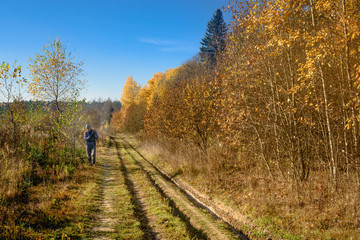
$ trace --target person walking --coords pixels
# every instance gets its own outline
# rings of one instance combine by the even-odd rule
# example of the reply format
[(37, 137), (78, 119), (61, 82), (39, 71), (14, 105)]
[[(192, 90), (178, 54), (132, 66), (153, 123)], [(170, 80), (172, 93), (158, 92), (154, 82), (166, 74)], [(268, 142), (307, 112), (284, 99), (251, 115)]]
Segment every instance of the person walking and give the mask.
[(88, 160), (90, 166), (95, 166), (96, 150), (96, 139), (98, 139), (98, 135), (96, 131), (92, 129), (90, 125), (88, 123), (86, 126), (86, 130), (84, 134), (84, 139), (86, 142), (86, 149)]

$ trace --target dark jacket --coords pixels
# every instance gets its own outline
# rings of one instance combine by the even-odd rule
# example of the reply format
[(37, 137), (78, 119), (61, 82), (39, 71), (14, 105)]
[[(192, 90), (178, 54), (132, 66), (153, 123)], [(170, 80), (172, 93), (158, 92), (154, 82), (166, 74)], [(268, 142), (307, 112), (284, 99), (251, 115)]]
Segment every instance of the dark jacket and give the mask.
[(86, 131), (84, 134), (84, 140), (87, 142), (91, 142), (95, 143), (95, 140), (98, 139), (98, 135), (96, 131), (92, 129), (90, 131)]

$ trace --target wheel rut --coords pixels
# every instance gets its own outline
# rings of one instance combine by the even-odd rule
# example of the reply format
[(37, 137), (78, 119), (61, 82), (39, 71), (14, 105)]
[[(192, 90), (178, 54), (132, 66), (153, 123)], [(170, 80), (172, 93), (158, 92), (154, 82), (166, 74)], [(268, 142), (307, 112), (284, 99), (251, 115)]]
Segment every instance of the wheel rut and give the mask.
[[(141, 194), (137, 183), (134, 184), (134, 180), (132, 180), (127, 167), (125, 164), (121, 154), (119, 151), (117, 151), (118, 156), (121, 166), (121, 171), (123, 175), (125, 180), (125, 184), (131, 196), (131, 202), (132, 202), (134, 206), (133, 211), (134, 209), (134, 214), (136, 218), (140, 223), (141, 225), (141, 229), (143, 230), (144, 234), (144, 239), (158, 239), (157, 237), (157, 233), (155, 233), (152, 229), (149, 224), (149, 220), (146, 213), (144, 209), (144, 205), (141, 199)], [(131, 174), (133, 174), (136, 169), (131, 169)], [(115, 141), (116, 147), (118, 150), (118, 145)]]
[[(151, 176), (153, 173), (145, 170), (137, 161), (132, 154), (128, 151), (128, 147), (122, 143), (115, 142), (118, 150), (118, 155), (121, 155), (120, 150), (122, 148), (129, 157), (128, 164), (135, 166), (138, 170), (137, 174), (144, 175), (141, 177), (137, 177), (137, 179), (142, 179), (136, 183), (139, 187), (139, 195), (146, 199), (146, 195), (151, 191), (157, 191), (163, 199), (165, 203), (168, 207), (168, 211), (176, 218), (184, 224), (184, 228), (188, 234), (190, 239), (209, 239), (203, 231), (198, 229), (191, 224), (190, 218), (186, 215), (178, 208), (173, 199), (170, 198), (163, 190), (163, 188), (158, 185)], [(152, 227), (159, 228), (159, 232), (164, 232), (166, 231), (162, 225), (156, 223), (156, 216), (152, 216), (153, 222)], [(165, 234), (159, 234), (160, 239), (174, 239), (171, 233)], [(155, 189), (147, 188), (143, 183), (147, 181)], [(181, 239), (186, 239), (185, 237)]]
[[(171, 209), (173, 215), (181, 219), (181, 221), (185, 223), (186, 229), (194, 235), (190, 239), (249, 239), (240, 232), (234, 229), (213, 214), (207, 209), (199, 205), (181, 189), (177, 186), (155, 166), (143, 156), (124, 138), (112, 138), (117, 150), (119, 159), (124, 163), (125, 169), (127, 165), (137, 169), (137, 174), (141, 174), (146, 177), (147, 181), (151, 183), (152, 187), (166, 200)], [(151, 215), (149, 225), (158, 232), (152, 237), (156, 237), (160, 239), (175, 239), (168, 235), (163, 233), (163, 229), (157, 225), (153, 215), (152, 217)], [(140, 199), (145, 198), (146, 192), (145, 186), (135, 188), (134, 190)], [(141, 186), (141, 182), (134, 182), (134, 185)], [(142, 207), (145, 207), (146, 212), (148, 208), (148, 202)]]

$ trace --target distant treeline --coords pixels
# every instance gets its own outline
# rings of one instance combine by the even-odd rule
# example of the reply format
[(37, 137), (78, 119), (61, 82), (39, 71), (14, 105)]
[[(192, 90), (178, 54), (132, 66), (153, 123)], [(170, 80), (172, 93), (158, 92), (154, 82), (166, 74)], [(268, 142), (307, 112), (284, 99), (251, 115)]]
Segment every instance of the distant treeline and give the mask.
[[(99, 99), (97, 100), (93, 100), (90, 102), (80, 102), (79, 104), (82, 108), (86, 115), (91, 116), (90, 120), (94, 127), (99, 128), (109, 122), (112, 117), (113, 112), (119, 111), (121, 108), (121, 102), (108, 99), (108, 100)], [(41, 101), (25, 100), (22, 102), (26, 110), (31, 110), (37, 108), (55, 110), (54, 102), (45, 101)], [(3, 112), (7, 111), (7, 103), (0, 103), (0, 112)], [(62, 105), (66, 105), (71, 103), (59, 103)]]
[(83, 103), (83, 107), (86, 114), (86, 115), (90, 117), (90, 124), (92, 124), (94, 128), (99, 128), (102, 126), (104, 126), (109, 123), (112, 117), (114, 112), (120, 111), (122, 105), (120, 101), (115, 101), (108, 99), (109, 100), (104, 100), (98, 99), (100, 100), (94, 100), (90, 102), (87, 102)]

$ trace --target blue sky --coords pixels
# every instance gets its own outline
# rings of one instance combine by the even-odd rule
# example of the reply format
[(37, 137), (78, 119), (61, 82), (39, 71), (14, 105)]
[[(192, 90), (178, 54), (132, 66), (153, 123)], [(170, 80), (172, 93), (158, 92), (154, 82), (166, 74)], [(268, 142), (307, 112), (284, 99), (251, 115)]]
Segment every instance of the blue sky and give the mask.
[(144, 85), (155, 73), (179, 66), (198, 52), (201, 40), (204, 36), (207, 23), (217, 8), (227, 5), (228, 0), (155, 0), (151, 1), (139, 0), (135, 1), (109, 0), (96, 1), (88, 0), (0, 0), (1, 11), (0, 20), (0, 62), (6, 61), (12, 63), (16, 60), (23, 68), (24, 77), (28, 77), (28, 58), (40, 52), (49, 41), (59, 37), (67, 44), (70, 51), (84, 61), (86, 77), (88, 84), (82, 96), (89, 100), (101, 98), (120, 99), (124, 82), (129, 75), (133, 76), (134, 80)]

